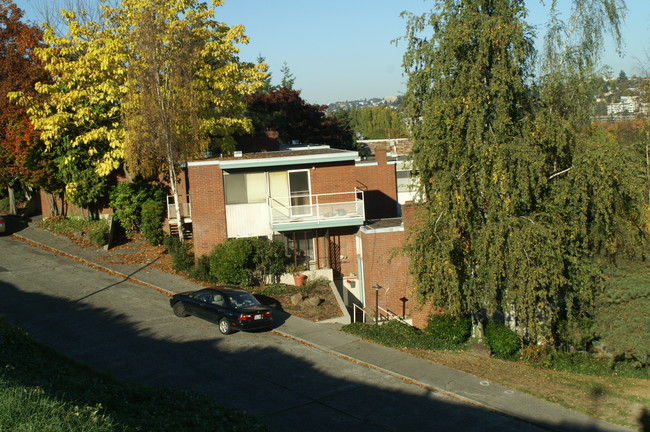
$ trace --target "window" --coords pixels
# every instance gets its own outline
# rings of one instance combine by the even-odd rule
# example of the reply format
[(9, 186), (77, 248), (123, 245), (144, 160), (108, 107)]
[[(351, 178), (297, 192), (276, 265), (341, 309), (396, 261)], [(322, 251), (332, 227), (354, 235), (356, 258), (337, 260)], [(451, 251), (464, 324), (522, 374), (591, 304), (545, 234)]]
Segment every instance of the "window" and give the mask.
[(289, 186), (291, 201), (292, 215), (307, 215), (311, 214), (310, 197), (310, 186), (309, 171), (305, 170), (300, 171), (289, 171)]
[(287, 232), (274, 235), (273, 240), (277, 240), (283, 242), (286, 248), (287, 254), (292, 264), (304, 264), (310, 266), (310, 263), (315, 262), (315, 256), (314, 243), (316, 235), (315, 231), (296, 231), (294, 232)]
[(266, 173), (237, 173), (235, 174), (228, 174), (224, 175), (224, 183), (226, 204), (241, 204), (265, 202), (267, 196)]
[(415, 179), (410, 171), (402, 171), (398, 170), (397, 172), (396, 170), (397, 190), (400, 192), (408, 192), (416, 190)]

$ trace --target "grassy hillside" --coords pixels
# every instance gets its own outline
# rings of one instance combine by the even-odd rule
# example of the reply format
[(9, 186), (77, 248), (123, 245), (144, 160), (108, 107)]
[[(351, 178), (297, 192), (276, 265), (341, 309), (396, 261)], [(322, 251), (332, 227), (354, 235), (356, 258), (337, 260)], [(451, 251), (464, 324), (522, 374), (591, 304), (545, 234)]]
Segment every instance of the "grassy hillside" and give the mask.
[(12, 325), (0, 316), (0, 431), (82, 432), (129, 431), (269, 431), (269, 427), (242, 413), (219, 406), (213, 401), (192, 393), (122, 383), (109, 376), (94, 371), (38, 343), (23, 330)]

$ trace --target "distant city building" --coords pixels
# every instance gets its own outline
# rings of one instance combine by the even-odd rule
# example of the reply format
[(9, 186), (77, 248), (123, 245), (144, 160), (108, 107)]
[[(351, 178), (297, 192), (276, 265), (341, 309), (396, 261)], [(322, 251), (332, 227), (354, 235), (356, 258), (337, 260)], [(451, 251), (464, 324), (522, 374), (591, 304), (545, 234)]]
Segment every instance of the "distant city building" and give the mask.
[[(628, 113), (635, 113), (640, 111), (641, 105), (638, 100), (638, 96), (621, 96), (620, 102), (615, 103), (611, 103), (607, 105), (607, 114), (612, 115)], [(645, 108), (647, 114), (647, 106), (642, 108)]]

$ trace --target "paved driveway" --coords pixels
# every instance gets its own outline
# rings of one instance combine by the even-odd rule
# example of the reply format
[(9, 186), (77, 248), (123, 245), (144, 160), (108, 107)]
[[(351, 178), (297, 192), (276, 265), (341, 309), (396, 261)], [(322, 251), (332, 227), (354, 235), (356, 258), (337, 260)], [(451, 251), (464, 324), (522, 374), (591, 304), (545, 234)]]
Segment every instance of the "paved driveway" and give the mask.
[(221, 336), (214, 325), (192, 317), (183, 319), (174, 317), (164, 295), (43, 250), (31, 247), (11, 237), (0, 237), (0, 311), (41, 341), (78, 360), (125, 380), (197, 391), (213, 398), (224, 405), (240, 409), (258, 417), (279, 431), (398, 431), (406, 429), (457, 431), (537, 431), (541, 430), (526, 423), (492, 413), (441, 395), (286, 338), (270, 333), (238, 333), (228, 336)]

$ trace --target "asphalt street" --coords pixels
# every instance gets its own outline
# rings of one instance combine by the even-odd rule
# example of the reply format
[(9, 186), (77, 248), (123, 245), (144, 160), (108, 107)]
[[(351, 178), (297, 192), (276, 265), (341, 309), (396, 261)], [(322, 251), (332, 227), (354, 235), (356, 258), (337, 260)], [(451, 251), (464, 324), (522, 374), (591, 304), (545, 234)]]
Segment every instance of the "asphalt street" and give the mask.
[(8, 236), (0, 236), (0, 312), (12, 322), (23, 327), (38, 340), (77, 360), (127, 381), (191, 390), (207, 395), (224, 405), (242, 410), (259, 418), (278, 431), (401, 431), (407, 428), (431, 431), (537, 431), (546, 430), (429, 390), (391, 375), (347, 360), (331, 353), (270, 332), (221, 335), (216, 326), (196, 318), (178, 318), (173, 315), (165, 295), (50, 252), (34, 247)]

